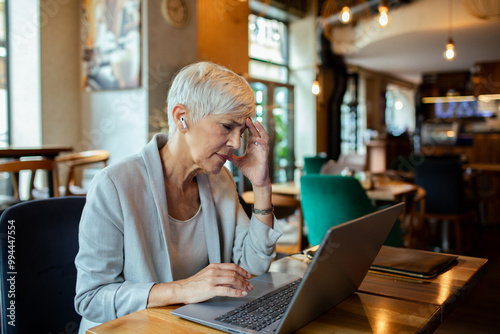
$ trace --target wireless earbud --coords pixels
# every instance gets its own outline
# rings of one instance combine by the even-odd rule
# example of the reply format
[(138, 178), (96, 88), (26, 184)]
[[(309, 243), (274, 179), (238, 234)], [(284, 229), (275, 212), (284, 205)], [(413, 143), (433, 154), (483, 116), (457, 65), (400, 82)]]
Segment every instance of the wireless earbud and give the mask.
[(187, 127), (187, 126), (184, 116), (181, 116), (180, 120), (182, 124), (184, 129), (188, 128)]

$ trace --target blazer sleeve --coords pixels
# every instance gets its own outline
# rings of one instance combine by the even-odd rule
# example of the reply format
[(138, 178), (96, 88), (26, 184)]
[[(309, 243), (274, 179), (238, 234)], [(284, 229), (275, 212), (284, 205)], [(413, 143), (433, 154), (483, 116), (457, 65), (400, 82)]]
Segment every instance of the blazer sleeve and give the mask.
[[(273, 229), (264, 224), (253, 215), (248, 223), (248, 218), (237, 221), (235, 241), (233, 251), (234, 262), (241, 266), (254, 275), (260, 275), (267, 272), (276, 255), (276, 242), (282, 234), (281, 229), (275, 217)], [(242, 206), (238, 203), (240, 207)]]
[(81, 219), (79, 233), (79, 252), (75, 260), (77, 271), (77, 278), (75, 302), (75, 309), (83, 317), (88, 320), (100, 323), (105, 322), (146, 307), (150, 289), (154, 283), (138, 283), (125, 280), (123, 276), (124, 256), (124, 219), (121, 208), (120, 197), (112, 181), (105, 172), (101, 172), (94, 178)]

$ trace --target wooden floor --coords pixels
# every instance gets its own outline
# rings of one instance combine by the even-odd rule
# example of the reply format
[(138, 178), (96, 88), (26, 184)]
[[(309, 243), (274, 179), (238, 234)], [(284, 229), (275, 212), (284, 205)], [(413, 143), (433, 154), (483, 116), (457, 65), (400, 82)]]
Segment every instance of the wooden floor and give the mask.
[(489, 262), (486, 273), (470, 294), (466, 296), (462, 302), (438, 328), (435, 333), (439, 334), (476, 333), (500, 333), (500, 224), (495, 228), (491, 226), (486, 226), (481, 229), (481, 233), (474, 245), (469, 251), (464, 251), (464, 255), (488, 258)]

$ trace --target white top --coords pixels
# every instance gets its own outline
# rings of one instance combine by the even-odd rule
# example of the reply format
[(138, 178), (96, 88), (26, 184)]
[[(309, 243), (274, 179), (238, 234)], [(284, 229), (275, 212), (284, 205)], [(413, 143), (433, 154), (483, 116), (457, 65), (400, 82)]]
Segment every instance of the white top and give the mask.
[(192, 276), (204, 268), (209, 264), (208, 252), (205, 235), (205, 230), (203, 220), (202, 209), (201, 204), (196, 214), (190, 219), (183, 221), (177, 220), (169, 215), (170, 233), (169, 240), (178, 247), (173, 248), (170, 257), (172, 265), (175, 269), (173, 276), (174, 280), (184, 279)]

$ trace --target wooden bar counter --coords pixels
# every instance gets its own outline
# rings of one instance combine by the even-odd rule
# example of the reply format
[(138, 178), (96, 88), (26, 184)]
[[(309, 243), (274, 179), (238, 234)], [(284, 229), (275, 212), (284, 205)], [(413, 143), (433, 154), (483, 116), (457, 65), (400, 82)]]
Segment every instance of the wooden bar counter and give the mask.
[[(472, 289), (483, 275), (487, 264), (487, 259), (459, 256), (457, 264), (434, 279), (415, 279), (392, 275), (380, 274), (369, 271), (357, 292), (320, 317), (300, 329), (297, 333), (308, 334), (317, 334), (338, 332), (361, 333), (432, 333)], [(219, 331), (176, 317), (169, 312), (181, 305), (142, 310), (92, 328), (86, 333), (105, 334), (118, 333), (122, 334), (133, 333), (220, 333)], [(304, 255), (295, 255), (273, 262), (270, 271), (300, 274), (307, 270), (308, 260)]]

